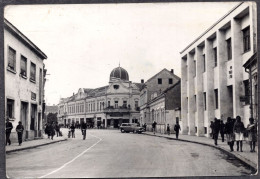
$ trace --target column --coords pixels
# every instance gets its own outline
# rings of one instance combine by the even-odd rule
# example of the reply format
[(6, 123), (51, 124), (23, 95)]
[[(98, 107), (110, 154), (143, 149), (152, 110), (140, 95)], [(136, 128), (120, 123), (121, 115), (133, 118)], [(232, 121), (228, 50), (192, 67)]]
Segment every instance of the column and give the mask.
[(187, 101), (187, 65), (187, 56), (186, 56), (181, 59), (181, 91), (181, 130), (181, 134), (186, 134), (188, 133), (187, 126), (187, 110), (188, 106)]
[(198, 124), (197, 128), (198, 128), (197, 136), (203, 136), (204, 134), (204, 111), (203, 94), (203, 70), (204, 66), (203, 61), (203, 54), (202, 49), (201, 47), (197, 47), (196, 50), (196, 86), (197, 90), (196, 97), (196, 104), (195, 104), (197, 108), (197, 114)]
[(243, 107), (241, 102), (240, 101), (240, 96), (244, 95), (243, 94), (243, 70), (244, 70), (242, 66), (242, 55), (241, 55), (243, 51), (243, 41), (241, 29), (240, 20), (238, 20), (232, 19), (231, 24), (231, 30), (232, 44), (232, 48), (233, 70), (233, 117), (236, 117), (238, 114), (243, 120)]
[(194, 96), (195, 94), (194, 81), (195, 69), (194, 58), (195, 52), (191, 52), (187, 54), (188, 72), (188, 107), (188, 120), (189, 130), (188, 134), (191, 135), (195, 135), (195, 100)]

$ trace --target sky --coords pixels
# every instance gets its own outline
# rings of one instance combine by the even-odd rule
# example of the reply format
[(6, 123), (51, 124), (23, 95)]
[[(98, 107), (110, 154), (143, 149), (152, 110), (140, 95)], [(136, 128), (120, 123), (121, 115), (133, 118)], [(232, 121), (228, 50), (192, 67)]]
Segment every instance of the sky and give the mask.
[(110, 72), (119, 65), (128, 71), (130, 81), (140, 83), (141, 79), (147, 80), (164, 68), (169, 70), (174, 69), (174, 73), (181, 78), (181, 67), (180, 52), (207, 29), (239, 3), (237, 2), (211, 2), (209, 3), (201, 2), (199, 3), (155, 3), (109, 4), (41, 5), (14, 5), (5, 7), (4, 16), (45, 53), (49, 57), (44, 61), (47, 71), (47, 79), (45, 87), (45, 98), (47, 105), (58, 104), (60, 98), (68, 97), (77, 92), (79, 88), (96, 88), (108, 85)]

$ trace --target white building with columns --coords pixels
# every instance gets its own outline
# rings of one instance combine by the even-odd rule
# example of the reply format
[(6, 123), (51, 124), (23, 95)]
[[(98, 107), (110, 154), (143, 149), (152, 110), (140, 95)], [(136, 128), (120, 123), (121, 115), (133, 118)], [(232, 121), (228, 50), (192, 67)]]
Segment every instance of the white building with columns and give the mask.
[(238, 114), (241, 117), (246, 127), (250, 115), (249, 102), (249, 75), (245, 71), (243, 64), (255, 53), (257, 48), (256, 43), (257, 24), (256, 15), (256, 4), (252, 2), (242, 2), (235, 7), (184, 49), (180, 52), (181, 56), (181, 77), (182, 81), (181, 86), (181, 126), (183, 134), (202, 136), (209, 136), (209, 129), (210, 121), (213, 121), (215, 117), (221, 119), (225, 122), (227, 117), (235, 118)]

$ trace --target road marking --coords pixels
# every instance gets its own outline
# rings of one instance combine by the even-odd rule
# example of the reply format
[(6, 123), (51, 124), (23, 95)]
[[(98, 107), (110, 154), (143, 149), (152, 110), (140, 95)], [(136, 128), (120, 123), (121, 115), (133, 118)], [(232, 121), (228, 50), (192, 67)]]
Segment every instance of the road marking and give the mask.
[(38, 178), (43, 178), (56, 172), (62, 169), (67, 166), (67, 165), (71, 163), (81, 156), (92, 148), (96, 145), (101, 141), (102, 141), (102, 139), (94, 135), (90, 134), (88, 134), (94, 137), (99, 139), (99, 141), (98, 141), (94, 144), (81, 153), (71, 160), (63, 165), (59, 168), (47, 174), (40, 177)]

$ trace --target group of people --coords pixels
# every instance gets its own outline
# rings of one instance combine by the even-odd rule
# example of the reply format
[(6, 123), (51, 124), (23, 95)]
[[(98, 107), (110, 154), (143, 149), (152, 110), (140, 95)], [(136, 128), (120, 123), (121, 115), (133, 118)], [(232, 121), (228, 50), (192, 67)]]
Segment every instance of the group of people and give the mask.
[[(75, 131), (76, 127), (73, 122), (69, 127), (68, 136), (68, 138), (73, 137), (71, 138), (75, 138)], [(87, 123), (83, 122), (82, 122), (80, 126), (81, 131), (83, 136), (83, 140), (87, 139), (86, 138), (86, 132), (88, 125), (87, 127)]]
[(50, 123), (49, 121), (46, 125), (45, 123), (45, 128), (44, 130), (46, 135), (48, 135), (48, 138), (53, 140), (53, 138), (55, 134), (55, 131), (57, 136), (57, 137), (62, 136), (62, 132), (60, 131), (60, 127), (57, 121), (56, 123), (54, 122)]
[(212, 121), (210, 127), (212, 131), (211, 135), (214, 140), (216, 146), (217, 145), (217, 141), (218, 139), (219, 133), (221, 134), (222, 142), (224, 142), (224, 134), (226, 134), (226, 138), (231, 151), (234, 151), (234, 144), (236, 140), (237, 150), (238, 151), (243, 152), (243, 141), (246, 135), (248, 139), (250, 146), (250, 152), (255, 152), (255, 146), (257, 139), (257, 126), (252, 117), (251, 119), (250, 117), (248, 126), (245, 128), (240, 116), (237, 116), (235, 120), (230, 117), (227, 118), (227, 122), (224, 124), (222, 120), (217, 120), (219, 119), (215, 118), (213, 123)]
[[(9, 118), (7, 118), (6, 121), (6, 146), (7, 144), (11, 145), (11, 141), (10, 138), (11, 132), (13, 128), (13, 126), (11, 122), (10, 123)], [(17, 127), (16, 125), (16, 130), (18, 137), (18, 141), (20, 147), (22, 143), (22, 139), (24, 128), (21, 121), (19, 121)]]
[[(174, 130), (176, 135), (176, 139), (178, 139), (179, 133), (180, 129), (181, 130), (178, 120), (174, 126)], [(157, 123), (155, 120), (152, 124), (152, 129), (154, 134), (155, 134)], [(168, 123), (166, 129), (168, 135), (170, 135), (171, 131), (170, 129), (170, 125)]]

